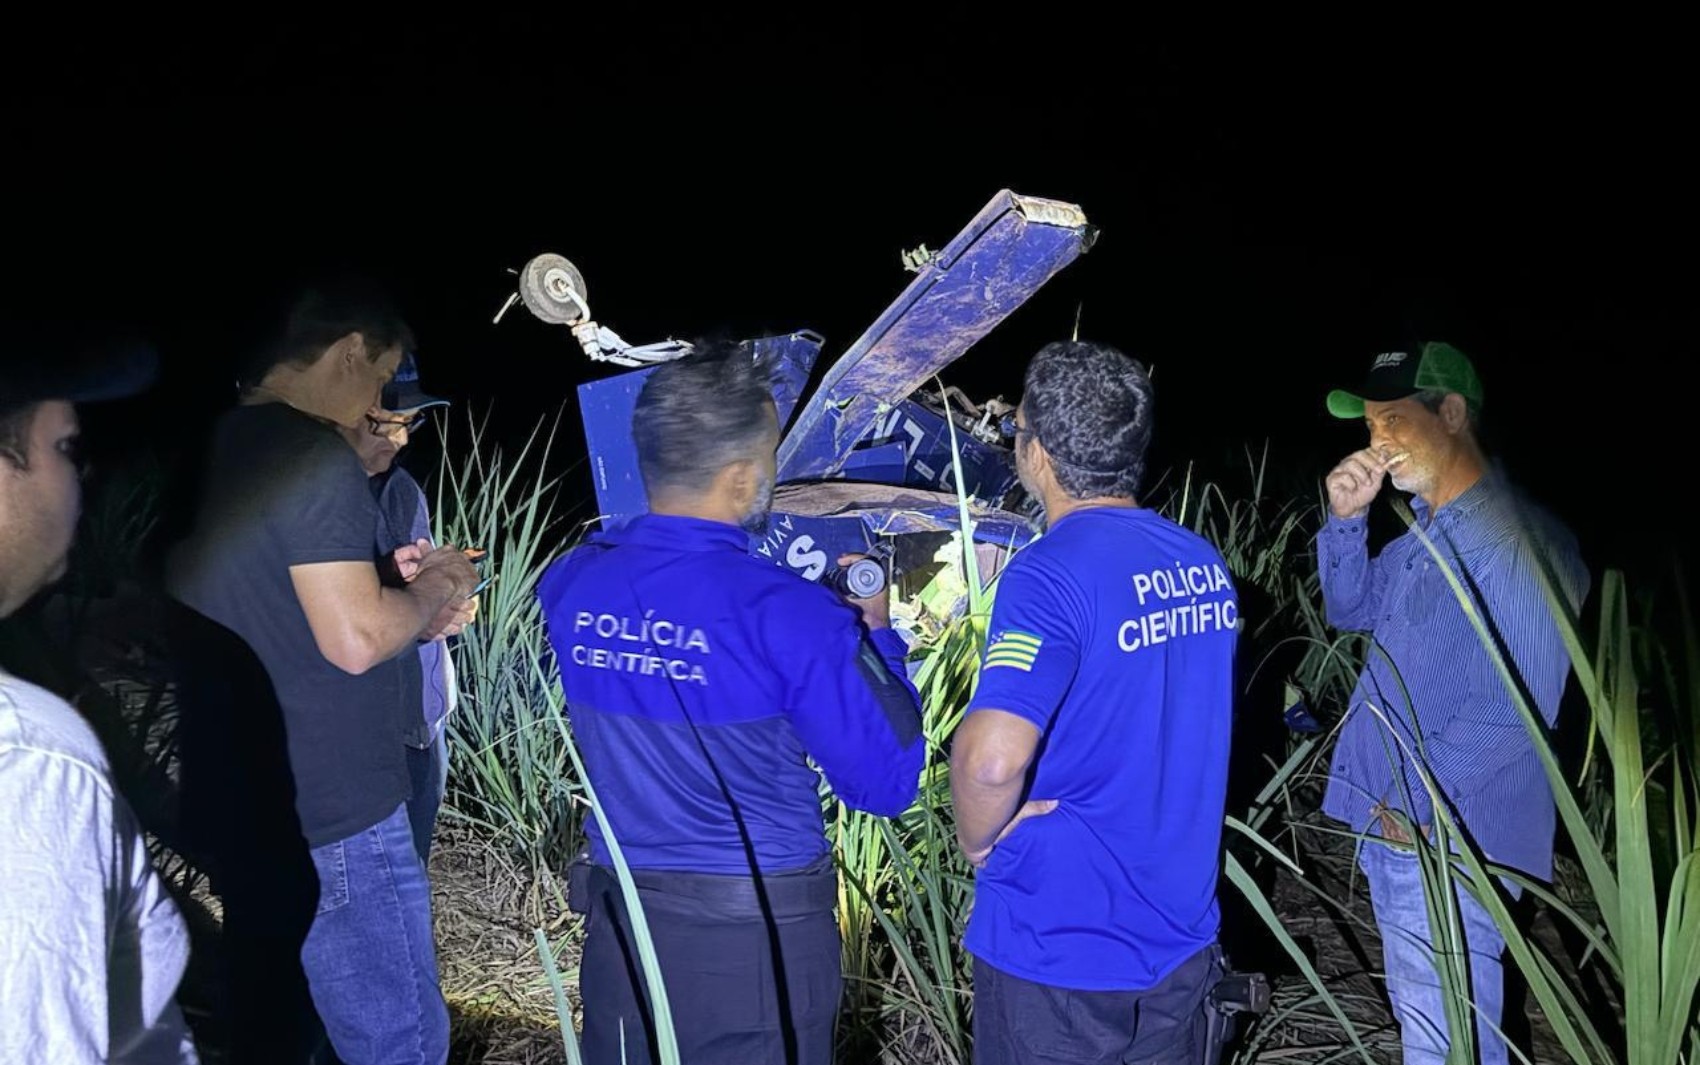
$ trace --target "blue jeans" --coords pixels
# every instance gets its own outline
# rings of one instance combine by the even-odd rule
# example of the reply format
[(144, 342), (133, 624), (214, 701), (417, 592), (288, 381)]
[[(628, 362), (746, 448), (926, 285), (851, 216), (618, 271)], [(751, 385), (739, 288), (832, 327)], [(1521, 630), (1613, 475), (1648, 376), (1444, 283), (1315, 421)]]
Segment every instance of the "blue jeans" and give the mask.
[(429, 888), (414, 845), (405, 806), (399, 806), (384, 821), (345, 840), (311, 850), (319, 878), (321, 897), (301, 954), (312, 998), (338, 1057), (347, 1065), (443, 1065), (447, 1058), (449, 1029), (446, 1005), (440, 991), (432, 935)]
[[(1432, 939), (1420, 868), (1416, 854), (1368, 840), (1361, 847), (1359, 860), (1369, 885), (1375, 917), (1382, 936), (1387, 988), (1400, 1028), (1405, 1065), (1444, 1065), (1450, 1040), (1441, 985), (1432, 950)], [(1506, 1065), (1509, 1053), (1500, 1034), (1504, 993), (1503, 966), (1504, 938), (1489, 914), (1466, 889), (1454, 888), (1469, 961), (1470, 996), (1474, 1003), (1478, 1056), (1482, 1065)]]
[(422, 865), (428, 870), (429, 856), (434, 827), (445, 792), (448, 768), (447, 736), (444, 732), (424, 749), (407, 746), (406, 753), (412, 789), (406, 803), (411, 832)]

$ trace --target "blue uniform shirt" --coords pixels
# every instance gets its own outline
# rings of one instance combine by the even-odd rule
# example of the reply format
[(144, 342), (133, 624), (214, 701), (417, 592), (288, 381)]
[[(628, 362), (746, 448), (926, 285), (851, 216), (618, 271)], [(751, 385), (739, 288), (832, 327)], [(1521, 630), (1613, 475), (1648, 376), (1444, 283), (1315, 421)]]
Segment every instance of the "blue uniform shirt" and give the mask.
[[(841, 800), (855, 808), (894, 817), (914, 802), (924, 753), (918, 699), (903, 671), (903, 641), (888, 629), (867, 634), (856, 611), (829, 590), (749, 554), (747, 534), (728, 524), (675, 516), (644, 515), (618, 529), (598, 534), (549, 567), (538, 587), (574, 733), (614, 834), (633, 867), (748, 875), (753, 857), (764, 875), (807, 867), (827, 852), (815, 762)], [(611, 861), (598, 824), (588, 826), (594, 861)]]
[(1224, 562), (1208, 542), (1148, 509), (1096, 508), (1071, 513), (1013, 559), (997, 584), (988, 649), (970, 712), (994, 708), (1026, 718), (1042, 733), (1030, 798), (1059, 800), (1055, 812), (1026, 821), (992, 851), (979, 876), (965, 944), (972, 953), (1000, 970), (1034, 982), (1076, 990), (1147, 990), (1215, 939), (1220, 923), (1216, 898), (1234, 689), (1234, 657), (1239, 625), (1237, 597)]

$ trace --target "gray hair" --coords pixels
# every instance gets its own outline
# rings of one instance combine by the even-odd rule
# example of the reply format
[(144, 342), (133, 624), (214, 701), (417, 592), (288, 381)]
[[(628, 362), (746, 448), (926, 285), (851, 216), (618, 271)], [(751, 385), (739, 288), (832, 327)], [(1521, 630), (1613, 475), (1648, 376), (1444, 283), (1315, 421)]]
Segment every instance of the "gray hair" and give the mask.
[[(1431, 413), (1438, 414), (1441, 406), (1447, 396), (1455, 393), (1442, 389), (1425, 389), (1411, 396)], [(1467, 424), (1473, 434), (1480, 434), (1481, 413), (1478, 407), (1460, 394), (1460, 398), (1464, 399), (1467, 413)]]

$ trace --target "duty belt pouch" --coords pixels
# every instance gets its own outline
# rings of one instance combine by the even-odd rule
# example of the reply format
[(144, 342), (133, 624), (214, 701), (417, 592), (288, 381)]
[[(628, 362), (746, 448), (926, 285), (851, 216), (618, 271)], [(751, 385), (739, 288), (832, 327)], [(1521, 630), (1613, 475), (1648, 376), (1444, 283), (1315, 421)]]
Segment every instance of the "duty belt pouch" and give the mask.
[(569, 910), (580, 915), (589, 915), (592, 896), (592, 874), (595, 868), (591, 860), (588, 848), (579, 852), (568, 866), (567, 873), (567, 893)]

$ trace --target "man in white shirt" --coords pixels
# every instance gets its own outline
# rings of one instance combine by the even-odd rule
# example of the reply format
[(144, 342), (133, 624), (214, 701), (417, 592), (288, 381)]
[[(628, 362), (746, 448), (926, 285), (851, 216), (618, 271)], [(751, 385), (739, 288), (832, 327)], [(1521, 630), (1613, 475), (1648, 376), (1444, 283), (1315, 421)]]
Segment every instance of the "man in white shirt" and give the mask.
[[(68, 703), (0, 670), (0, 870), (4, 870), (0, 913), (0, 1061), (81, 1062), (196, 1062), (195, 1048), (174, 997), (188, 960), (189, 936), (182, 918), (150, 863), (142, 832), (129, 806), (115, 790), (104, 751), (90, 728)], [(47, 345), (6, 343), (0, 357), (0, 618), (8, 616), (64, 573), (81, 503), (75, 402), (117, 398), (140, 391), (154, 375), (155, 359), (150, 350), (68, 349), (60, 337)]]

